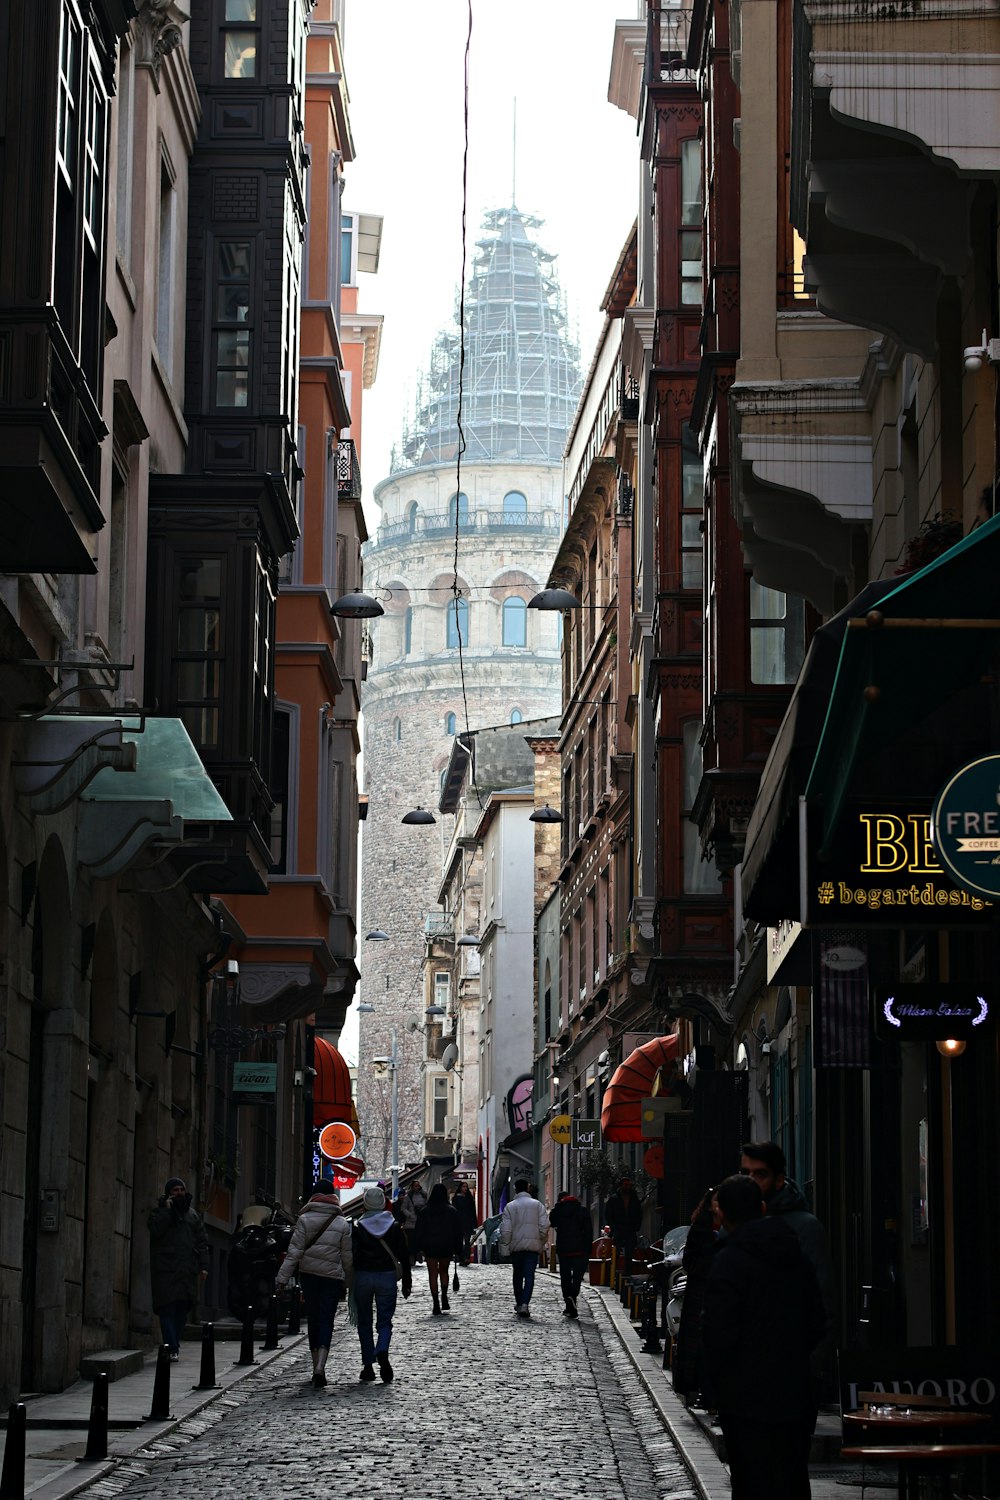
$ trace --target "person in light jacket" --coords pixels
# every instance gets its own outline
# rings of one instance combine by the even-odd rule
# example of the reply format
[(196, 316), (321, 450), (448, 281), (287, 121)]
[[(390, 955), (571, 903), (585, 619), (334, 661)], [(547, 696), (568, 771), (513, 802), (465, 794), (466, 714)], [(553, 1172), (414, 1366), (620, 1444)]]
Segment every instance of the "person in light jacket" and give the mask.
[(350, 1223), (341, 1212), (339, 1195), (325, 1183), (319, 1183), (299, 1215), (287, 1252), (276, 1279), (278, 1289), (285, 1286), (297, 1269), (306, 1307), (308, 1340), (313, 1362), (312, 1384), (318, 1388), (327, 1384), (325, 1372), (337, 1305), (344, 1298), (353, 1273), (352, 1233)]
[(500, 1229), (500, 1255), (511, 1260), (516, 1314), (526, 1318), (530, 1316), (529, 1305), (533, 1289), (536, 1268), (545, 1246), (549, 1228), (548, 1214), (543, 1204), (529, 1194), (527, 1179), (515, 1180), (515, 1195), (504, 1208)]

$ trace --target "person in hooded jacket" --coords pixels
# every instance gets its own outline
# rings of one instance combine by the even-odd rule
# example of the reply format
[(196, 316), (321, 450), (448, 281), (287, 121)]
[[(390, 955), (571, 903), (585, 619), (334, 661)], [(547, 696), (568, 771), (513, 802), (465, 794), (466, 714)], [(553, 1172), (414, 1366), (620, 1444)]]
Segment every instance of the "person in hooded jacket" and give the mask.
[(704, 1358), (714, 1386), (731, 1474), (733, 1500), (809, 1500), (808, 1453), (818, 1409), (809, 1367), (809, 1354), (823, 1336), (826, 1320), (817, 1278), (792, 1229), (778, 1217), (767, 1214), (757, 1183), (744, 1175), (728, 1177), (715, 1191), (725, 1235), (717, 1241), (706, 1280), (701, 1330)]
[(325, 1372), (337, 1305), (344, 1298), (353, 1273), (352, 1237), (350, 1224), (341, 1212), (339, 1194), (326, 1183), (319, 1183), (299, 1215), (285, 1256), (276, 1279), (277, 1288), (283, 1288), (298, 1269), (306, 1309), (308, 1338), (313, 1364), (312, 1384), (317, 1388), (327, 1384)]
[[(364, 1212), (354, 1226), (352, 1241), (354, 1272), (353, 1294), (357, 1312), (357, 1324), (363, 1364), (359, 1380), (369, 1382), (375, 1379), (374, 1364), (378, 1363), (383, 1382), (391, 1382), (395, 1376), (389, 1357), (393, 1317), (397, 1304), (397, 1278), (405, 1300), (411, 1295), (412, 1283), (409, 1249), (404, 1231), (395, 1218), (380, 1187), (366, 1189), (363, 1199)], [(375, 1335), (372, 1328), (374, 1309)]]
[(426, 1206), (417, 1220), (414, 1238), (416, 1247), (425, 1258), (433, 1301), (432, 1314), (439, 1314), (450, 1310), (448, 1297), (450, 1261), (461, 1256), (463, 1242), (461, 1222), (457, 1210), (449, 1203), (447, 1189), (440, 1181), (432, 1189)]
[(192, 1209), (192, 1197), (182, 1179), (174, 1177), (168, 1180), (157, 1205), (148, 1216), (152, 1302), (160, 1321), (163, 1341), (169, 1346), (171, 1362), (179, 1360), (179, 1344), (189, 1312), (196, 1299), (200, 1285), (208, 1277), (209, 1255), (207, 1236), (201, 1217)]
[(561, 1287), (565, 1302), (564, 1313), (571, 1318), (578, 1317), (577, 1302), (584, 1273), (588, 1266), (593, 1238), (593, 1230), (589, 1210), (572, 1194), (562, 1190), (549, 1215), (549, 1222), (556, 1235), (555, 1246), (559, 1264)]

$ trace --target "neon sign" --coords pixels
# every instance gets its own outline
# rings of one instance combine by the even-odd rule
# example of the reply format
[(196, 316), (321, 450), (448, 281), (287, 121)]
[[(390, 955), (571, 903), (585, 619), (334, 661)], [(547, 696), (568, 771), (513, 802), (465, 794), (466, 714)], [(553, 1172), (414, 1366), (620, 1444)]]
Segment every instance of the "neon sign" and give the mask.
[(993, 997), (983, 992), (983, 986), (956, 984), (902, 984), (877, 991), (876, 1030), (884, 1037), (894, 1036), (897, 1040), (919, 1040), (970, 1039), (991, 1020), (995, 1007)]

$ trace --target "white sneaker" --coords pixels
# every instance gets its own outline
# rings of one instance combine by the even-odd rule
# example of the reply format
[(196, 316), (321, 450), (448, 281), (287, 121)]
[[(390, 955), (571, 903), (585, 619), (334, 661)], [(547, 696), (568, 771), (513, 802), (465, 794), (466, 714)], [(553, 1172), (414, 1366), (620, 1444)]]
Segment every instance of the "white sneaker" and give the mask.
[(179, 1353), (171, 1353), (169, 1357), (171, 1362), (179, 1362)]

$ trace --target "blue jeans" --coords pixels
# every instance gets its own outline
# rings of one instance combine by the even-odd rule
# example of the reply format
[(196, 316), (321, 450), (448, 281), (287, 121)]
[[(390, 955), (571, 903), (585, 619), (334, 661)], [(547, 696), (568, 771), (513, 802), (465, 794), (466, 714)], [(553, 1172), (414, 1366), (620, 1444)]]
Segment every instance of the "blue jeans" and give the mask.
[(513, 1287), (516, 1304), (526, 1306), (530, 1303), (534, 1285), (535, 1271), (539, 1261), (539, 1253), (530, 1251), (511, 1251), (511, 1258), (513, 1277)]
[(179, 1353), (179, 1345), (191, 1305), (190, 1301), (174, 1301), (162, 1305), (157, 1310), (161, 1328), (163, 1342), (168, 1345), (172, 1354)]
[(344, 1282), (335, 1278), (308, 1273), (301, 1273), (300, 1278), (306, 1309), (309, 1348), (330, 1348), (336, 1308), (345, 1291)]
[[(394, 1270), (384, 1271), (360, 1271), (356, 1273), (353, 1287), (358, 1319), (358, 1332), (363, 1364), (370, 1367), (379, 1355), (388, 1353), (392, 1332), (392, 1320), (397, 1302), (397, 1283)], [(373, 1306), (375, 1315), (377, 1339), (372, 1337)]]

